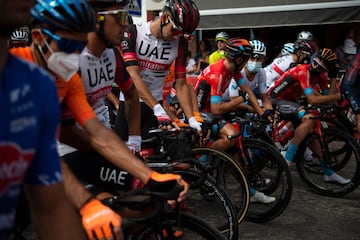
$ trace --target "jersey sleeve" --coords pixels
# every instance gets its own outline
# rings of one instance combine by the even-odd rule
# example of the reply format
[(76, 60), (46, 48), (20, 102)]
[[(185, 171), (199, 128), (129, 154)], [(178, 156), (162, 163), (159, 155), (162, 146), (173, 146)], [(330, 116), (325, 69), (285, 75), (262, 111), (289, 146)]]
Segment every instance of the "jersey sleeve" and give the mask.
[(62, 178), (60, 167), (59, 157), (57, 152), (56, 143), (57, 131), (59, 126), (60, 116), (60, 107), (56, 90), (54, 83), (47, 77), (43, 77), (38, 81), (42, 83), (33, 87), (37, 88), (38, 96), (44, 96), (40, 93), (46, 92), (47, 100), (38, 97), (37, 105), (39, 113), (39, 120), (40, 134), (38, 137), (38, 143), (35, 156), (28, 169), (25, 179), (26, 183), (32, 184), (47, 185), (58, 183)]
[(77, 122), (81, 125), (79, 126), (84, 126), (87, 121), (92, 118), (95, 118), (96, 116), (93, 110), (87, 101), (85, 91), (81, 80), (79, 75), (75, 74), (70, 80), (71, 81), (67, 82), (68, 86), (68, 91), (66, 96), (64, 100), (68, 109)]
[(136, 25), (129, 25), (124, 34), (123, 40), (121, 44), (121, 48), (123, 53), (123, 57), (125, 64), (126, 67), (131, 66), (138, 65), (136, 50), (136, 42), (137, 34)]
[(126, 93), (132, 89), (133, 83), (128, 72), (127, 72), (123, 58), (120, 53), (118, 49), (114, 48), (116, 64), (115, 78), (115, 82), (121, 91), (126, 95)]

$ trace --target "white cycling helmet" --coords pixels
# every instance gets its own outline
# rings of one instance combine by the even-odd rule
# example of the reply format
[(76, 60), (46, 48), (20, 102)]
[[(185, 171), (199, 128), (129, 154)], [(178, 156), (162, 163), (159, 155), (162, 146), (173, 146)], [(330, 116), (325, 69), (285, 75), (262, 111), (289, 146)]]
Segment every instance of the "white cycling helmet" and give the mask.
[(253, 56), (260, 55), (263, 57), (267, 56), (266, 55), (266, 47), (264, 43), (258, 40), (253, 40), (249, 41), (249, 42), (253, 48)]
[(281, 55), (288, 55), (294, 53), (295, 49), (294, 45), (296, 44), (293, 43), (285, 43), (283, 46), (282, 50), (281, 51)]
[(311, 32), (307, 31), (303, 31), (299, 33), (297, 37), (297, 40), (307, 41), (311, 41), (315, 39), (314, 38)]
[(229, 35), (225, 32), (219, 32), (216, 36), (215, 38), (215, 42), (220, 41), (218, 40), (226, 42), (229, 38)]
[(28, 42), (29, 38), (29, 28), (27, 27), (20, 27), (22, 28), (18, 28), (14, 31), (12, 33), (10, 37), (11, 41), (21, 41)]

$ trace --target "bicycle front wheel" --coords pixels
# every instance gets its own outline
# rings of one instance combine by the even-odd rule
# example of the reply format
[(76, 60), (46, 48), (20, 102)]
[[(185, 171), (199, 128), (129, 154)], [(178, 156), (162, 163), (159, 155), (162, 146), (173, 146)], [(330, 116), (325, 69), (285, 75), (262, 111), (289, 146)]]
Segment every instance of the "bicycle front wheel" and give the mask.
[(211, 172), (212, 177), (214, 177), (217, 183), (225, 189), (232, 200), (235, 206), (237, 213), (238, 223), (241, 223), (245, 216), (249, 206), (249, 201), (250, 195), (249, 190), (249, 186), (246, 175), (238, 163), (230, 156), (224, 152), (220, 150), (215, 149), (208, 147), (201, 147), (192, 149), (192, 156), (198, 159), (201, 158), (206, 158), (206, 161), (209, 162), (209, 167), (212, 169)]
[[(302, 157), (306, 147), (310, 145), (312, 141), (318, 140), (317, 134), (312, 134), (306, 138), (302, 145), (301, 144), (295, 157), (297, 169), (300, 176), (303, 181), (308, 184), (313, 191), (322, 195), (332, 197), (338, 197), (343, 196), (353, 191), (360, 183), (360, 147), (353, 137), (346, 132), (336, 128), (330, 127), (323, 130), (324, 147), (323, 152), (323, 160), (314, 159), (311, 161), (307, 161)], [(332, 182), (326, 182), (324, 178), (324, 167), (326, 164), (339, 175), (348, 180), (349, 178), (350, 182), (346, 184), (340, 184)]]
[(242, 140), (242, 150), (239, 149), (239, 160), (246, 172), (251, 187), (256, 190), (270, 196), (275, 197), (275, 201), (266, 204), (258, 202), (251, 203), (245, 219), (254, 222), (267, 222), (279, 216), (287, 207), (291, 199), (292, 193), (292, 180), (290, 171), (284, 159), (278, 150), (273, 145), (258, 139), (247, 138)]

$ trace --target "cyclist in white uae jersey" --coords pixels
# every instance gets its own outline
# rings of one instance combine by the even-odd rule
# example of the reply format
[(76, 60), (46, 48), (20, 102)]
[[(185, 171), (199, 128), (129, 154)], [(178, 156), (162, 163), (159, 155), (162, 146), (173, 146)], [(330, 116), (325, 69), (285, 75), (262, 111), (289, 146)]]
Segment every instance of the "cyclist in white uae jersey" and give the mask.
[[(103, 1), (89, 0), (97, 14), (98, 20), (97, 30), (88, 34), (88, 43), (80, 55), (80, 74), (86, 95), (88, 101), (98, 118), (106, 127), (111, 128), (109, 110), (105, 103), (105, 99), (108, 94), (111, 94), (112, 84), (115, 83), (125, 95), (126, 100), (132, 104), (130, 104), (129, 133), (130, 137), (128, 143), (128, 147), (133, 151), (139, 151), (141, 143), (140, 128), (140, 107), (137, 93), (128, 73), (125, 68), (123, 60), (118, 50), (114, 46), (120, 44), (123, 32), (127, 24), (127, 10), (123, 9), (123, 4), (115, 0)], [(62, 143), (60, 150), (62, 156), (76, 150)]]
[(304, 61), (309, 60), (310, 57), (313, 52), (311, 46), (308, 42), (304, 41), (297, 41), (294, 45), (294, 52), (288, 55), (282, 56), (274, 59), (273, 62), (264, 68), (266, 73), (266, 84), (269, 89), (277, 79), (286, 71), (293, 66), (291, 65), (293, 64), (304, 63)]
[(134, 25), (130, 25), (128, 29), (124, 34), (124, 39), (121, 45), (123, 52), (124, 61), (128, 71), (136, 87), (142, 101), (141, 106), (142, 120), (141, 124), (142, 128), (142, 133), (146, 133), (146, 129), (153, 127), (157, 127), (162, 121), (169, 122), (170, 118), (161, 105), (162, 99), (162, 91), (165, 77), (168, 73), (171, 64), (175, 59), (175, 87), (178, 94), (179, 100), (184, 109), (185, 114), (189, 122), (190, 127), (201, 130), (201, 125), (194, 116), (194, 112), (190, 100), (190, 92), (186, 80), (186, 62), (188, 46), (187, 40), (182, 35), (186, 33), (192, 33), (198, 25), (199, 21), (199, 11), (195, 4), (190, 0), (167, 0), (163, 9), (161, 18), (142, 24)]

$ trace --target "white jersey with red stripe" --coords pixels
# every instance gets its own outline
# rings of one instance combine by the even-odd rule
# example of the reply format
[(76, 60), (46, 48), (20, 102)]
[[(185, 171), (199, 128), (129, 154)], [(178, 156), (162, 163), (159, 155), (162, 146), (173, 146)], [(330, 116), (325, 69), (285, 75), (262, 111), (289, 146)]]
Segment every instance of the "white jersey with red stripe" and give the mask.
[(110, 128), (110, 120), (108, 110), (105, 104), (104, 100), (107, 95), (111, 92), (112, 86), (115, 80), (116, 63), (114, 50), (110, 48), (105, 49), (101, 56), (99, 58), (93, 55), (93, 53), (87, 48), (85, 48), (80, 55), (80, 73), (83, 83), (87, 99), (89, 103), (92, 107), (98, 118), (104, 125)]
[(266, 73), (266, 84), (269, 89), (277, 79), (285, 72), (289, 69), (290, 65), (290, 64), (294, 63), (294, 60), (291, 54), (289, 55), (287, 55), (279, 57), (274, 59), (272, 63), (265, 67), (264, 69)]
[(146, 85), (156, 100), (161, 101), (163, 98), (163, 89), (165, 76), (169, 73), (170, 67), (174, 60), (176, 60), (175, 67), (175, 79), (180, 65), (181, 67), (185, 78), (187, 44), (182, 43), (179, 39), (168, 41), (156, 38), (150, 31), (150, 26), (151, 22), (130, 26), (124, 34), (124, 39), (122, 43), (123, 55), (126, 66), (138, 65), (140, 68), (140, 73)]

